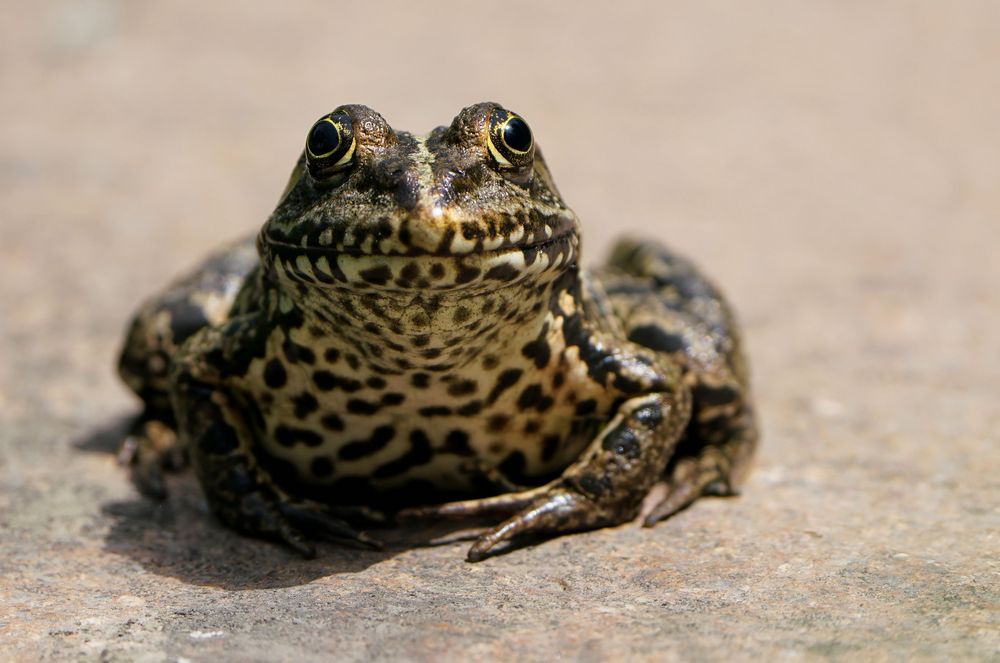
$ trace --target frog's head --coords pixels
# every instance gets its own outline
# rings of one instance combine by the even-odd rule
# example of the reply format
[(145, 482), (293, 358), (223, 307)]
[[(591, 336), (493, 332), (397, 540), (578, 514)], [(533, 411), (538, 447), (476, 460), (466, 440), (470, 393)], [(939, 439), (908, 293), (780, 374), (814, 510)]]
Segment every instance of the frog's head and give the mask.
[(521, 281), (535, 283), (552, 278), (576, 263), (578, 244), (578, 221), (561, 199), (525, 120), (494, 103), (482, 103), (463, 109), (448, 127), (439, 127), (423, 137), (393, 130), (379, 113), (360, 105), (341, 106), (319, 120), (310, 128), (304, 150), (282, 199), (260, 234), (259, 244), (265, 269), (280, 280), (329, 288), (437, 292), (471, 288), (493, 289)]

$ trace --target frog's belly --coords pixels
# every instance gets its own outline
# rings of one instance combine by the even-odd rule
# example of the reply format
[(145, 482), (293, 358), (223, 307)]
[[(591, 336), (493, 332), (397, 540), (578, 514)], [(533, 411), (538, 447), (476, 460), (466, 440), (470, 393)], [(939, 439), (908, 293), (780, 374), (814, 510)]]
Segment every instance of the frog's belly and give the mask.
[(441, 491), (462, 492), (480, 489), (499, 472), (506, 481), (531, 484), (559, 472), (574, 460), (591, 437), (595, 427), (573, 419), (572, 408), (555, 407), (543, 417), (497, 406), (474, 413), (448, 412), (444, 405), (401, 409), (386, 404), (375, 413), (348, 412), (351, 407), (347, 402), (336, 408), (318, 408), (304, 417), (295, 417), (295, 401), (271, 407), (263, 416), (263, 434), (258, 435), (258, 461), (290, 492), (300, 485), (314, 495), (329, 486), (338, 497), (354, 485), (379, 492), (402, 488), (415, 481)]

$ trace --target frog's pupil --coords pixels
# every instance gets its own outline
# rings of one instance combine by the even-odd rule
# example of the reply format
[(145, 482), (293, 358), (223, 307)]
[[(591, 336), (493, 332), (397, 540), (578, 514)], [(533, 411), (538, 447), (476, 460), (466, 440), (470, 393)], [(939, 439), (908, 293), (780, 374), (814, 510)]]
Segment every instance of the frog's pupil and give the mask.
[(338, 130), (332, 123), (325, 121), (321, 121), (315, 125), (309, 136), (308, 146), (311, 153), (318, 156), (330, 153), (337, 149), (340, 143), (340, 138)]
[(530, 130), (526, 123), (519, 118), (516, 117), (509, 120), (504, 127), (503, 132), (503, 138), (505, 143), (512, 149), (522, 152), (526, 152), (531, 146), (532, 139)]

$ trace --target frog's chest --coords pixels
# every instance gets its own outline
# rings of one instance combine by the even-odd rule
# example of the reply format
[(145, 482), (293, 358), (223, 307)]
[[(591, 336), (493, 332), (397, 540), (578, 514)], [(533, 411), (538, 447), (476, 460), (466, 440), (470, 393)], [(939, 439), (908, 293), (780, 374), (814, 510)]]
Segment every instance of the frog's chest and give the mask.
[(486, 353), (467, 365), (448, 371), (408, 371), (389, 374), (375, 370), (348, 348), (318, 343), (307, 348), (275, 336), (263, 357), (252, 360), (241, 386), (254, 420), (257, 459), (286, 487), (302, 486), (339, 496), (362, 488), (378, 492), (394, 490), (418, 482), (442, 490), (472, 490), (500, 477), (501, 483), (530, 484), (559, 472), (575, 459), (609, 415), (612, 404), (603, 387), (592, 382), (576, 348), (567, 347), (559, 328), (553, 328), (533, 346), (526, 342), (513, 351)]

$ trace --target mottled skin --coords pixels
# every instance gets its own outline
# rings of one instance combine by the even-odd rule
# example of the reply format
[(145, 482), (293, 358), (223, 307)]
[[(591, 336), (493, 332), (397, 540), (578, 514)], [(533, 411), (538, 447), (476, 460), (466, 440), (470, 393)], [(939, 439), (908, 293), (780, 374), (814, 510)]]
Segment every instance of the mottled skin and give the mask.
[(420, 138), (393, 130), (380, 115), (363, 106), (342, 106), (315, 124), (283, 198), (257, 238), (224, 250), (140, 311), (126, 341), (119, 372), (147, 404), (124, 448), (139, 486), (149, 495), (164, 496), (161, 468), (191, 461), (213, 511), (227, 524), (248, 534), (282, 540), (307, 556), (315, 554), (311, 540), (330, 539), (376, 545), (347, 523), (379, 520), (382, 509), (403, 509), (403, 517), (494, 516), (500, 523), (480, 535), (467, 555), (474, 562), (520, 534), (557, 534), (618, 524), (635, 518), (654, 483), (665, 481), (668, 493), (645, 517), (649, 526), (705, 494), (732, 495), (748, 469), (757, 438), (734, 318), (720, 295), (688, 262), (649, 242), (621, 241), (606, 267), (589, 274), (579, 268), (579, 222), (563, 202), (523, 119), (489, 102), (464, 109), (451, 124)]

